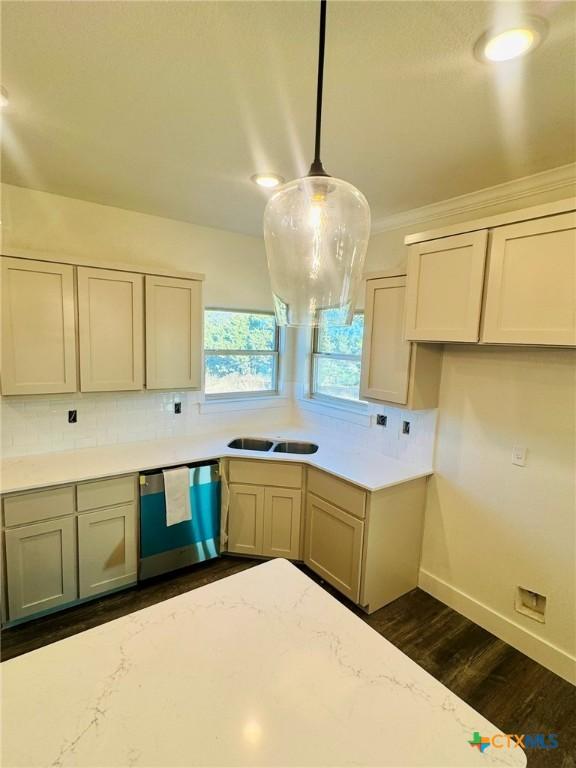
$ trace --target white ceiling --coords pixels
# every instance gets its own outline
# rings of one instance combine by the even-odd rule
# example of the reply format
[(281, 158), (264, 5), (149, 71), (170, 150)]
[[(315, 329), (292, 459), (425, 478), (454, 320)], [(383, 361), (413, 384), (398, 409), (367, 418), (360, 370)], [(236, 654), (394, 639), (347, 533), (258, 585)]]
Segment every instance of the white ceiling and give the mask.
[[(115, 0), (111, 2), (2, 2), (2, 83), (10, 94), (10, 107), (3, 114), (3, 181), (87, 200), (246, 233), (259, 234), (266, 195), (248, 180), (254, 172), (275, 171), (289, 179), (306, 172), (312, 155), (318, 19), (317, 2), (188, 2)], [(374, 219), (575, 161), (576, 3), (548, 1), (541, 3), (463, 1), (343, 2), (332, 0), (328, 6), (323, 157), (326, 171), (351, 181), (367, 195)], [(500, 65), (480, 64), (471, 54), (476, 39), (501, 16), (515, 17), (521, 9), (549, 19), (549, 35), (542, 46), (523, 60)]]

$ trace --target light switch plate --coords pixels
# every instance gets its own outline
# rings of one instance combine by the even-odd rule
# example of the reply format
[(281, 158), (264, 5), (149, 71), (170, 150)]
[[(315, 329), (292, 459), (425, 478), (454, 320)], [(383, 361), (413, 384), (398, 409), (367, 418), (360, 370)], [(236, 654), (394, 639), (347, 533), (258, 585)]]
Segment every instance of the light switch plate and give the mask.
[(523, 446), (514, 446), (512, 450), (512, 464), (522, 467), (526, 465), (527, 453), (527, 448)]

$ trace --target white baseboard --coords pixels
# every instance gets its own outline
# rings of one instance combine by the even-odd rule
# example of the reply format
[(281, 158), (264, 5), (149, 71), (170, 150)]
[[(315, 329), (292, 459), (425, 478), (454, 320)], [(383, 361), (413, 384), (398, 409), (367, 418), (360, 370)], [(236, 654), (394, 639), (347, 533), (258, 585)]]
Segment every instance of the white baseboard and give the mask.
[(424, 569), (419, 570), (419, 587), (423, 590), (539, 663), (576, 686), (576, 658), (545, 640), (536, 636), (532, 632)]

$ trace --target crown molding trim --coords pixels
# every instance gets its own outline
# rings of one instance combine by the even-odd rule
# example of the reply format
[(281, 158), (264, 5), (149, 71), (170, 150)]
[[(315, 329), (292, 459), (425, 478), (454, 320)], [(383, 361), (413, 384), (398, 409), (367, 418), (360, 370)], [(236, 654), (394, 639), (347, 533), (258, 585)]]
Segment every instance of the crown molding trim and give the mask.
[(372, 234), (406, 227), (462, 214), (472, 213), (492, 206), (559, 189), (576, 186), (576, 163), (571, 163), (528, 176), (516, 179), (497, 185), (410, 210), (404, 211), (375, 220), (372, 227)]

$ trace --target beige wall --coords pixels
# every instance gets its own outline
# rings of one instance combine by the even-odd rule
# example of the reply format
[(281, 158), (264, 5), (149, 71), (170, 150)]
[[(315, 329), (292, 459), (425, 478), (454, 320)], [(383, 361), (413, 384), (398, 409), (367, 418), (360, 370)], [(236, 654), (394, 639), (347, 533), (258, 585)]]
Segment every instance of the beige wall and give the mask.
[[(575, 528), (576, 354), (574, 350), (453, 345), (445, 347), (436, 443), (435, 474), (428, 493), (422, 561), (421, 586), (552, 669), (576, 682), (575, 641), (576, 615), (576, 532)], [(565, 198), (575, 193), (572, 186), (469, 212), (373, 235), (368, 252), (367, 271), (392, 268), (405, 263), (404, 235)], [(542, 625), (514, 611), (515, 586), (523, 586), (548, 596), (546, 624)], [(511, 453), (515, 444), (528, 447), (528, 462), (523, 468), (511, 464)]]
[(272, 301), (262, 239), (176, 221), (3, 184), (2, 201), (3, 253), (9, 253), (14, 249), (26, 251), (33, 257), (35, 251), (47, 254), (72, 256), (112, 262), (130, 263), (206, 273), (205, 302), (207, 306), (272, 309)]
[[(442, 598), (451, 600), (456, 607), (529, 654), (563, 674), (569, 673), (570, 660), (561, 655), (575, 655), (576, 593), (575, 423), (576, 351), (559, 349), (474, 347), (450, 345), (445, 348), (440, 399), (434, 476), (429, 484), (422, 562), (423, 586)], [(515, 590), (518, 585), (547, 596), (546, 624), (541, 624), (514, 611)], [(526, 467), (512, 465), (512, 446), (528, 447)], [(545, 642), (539, 647), (531, 634)], [(517, 626), (505, 626), (506, 620)]]

